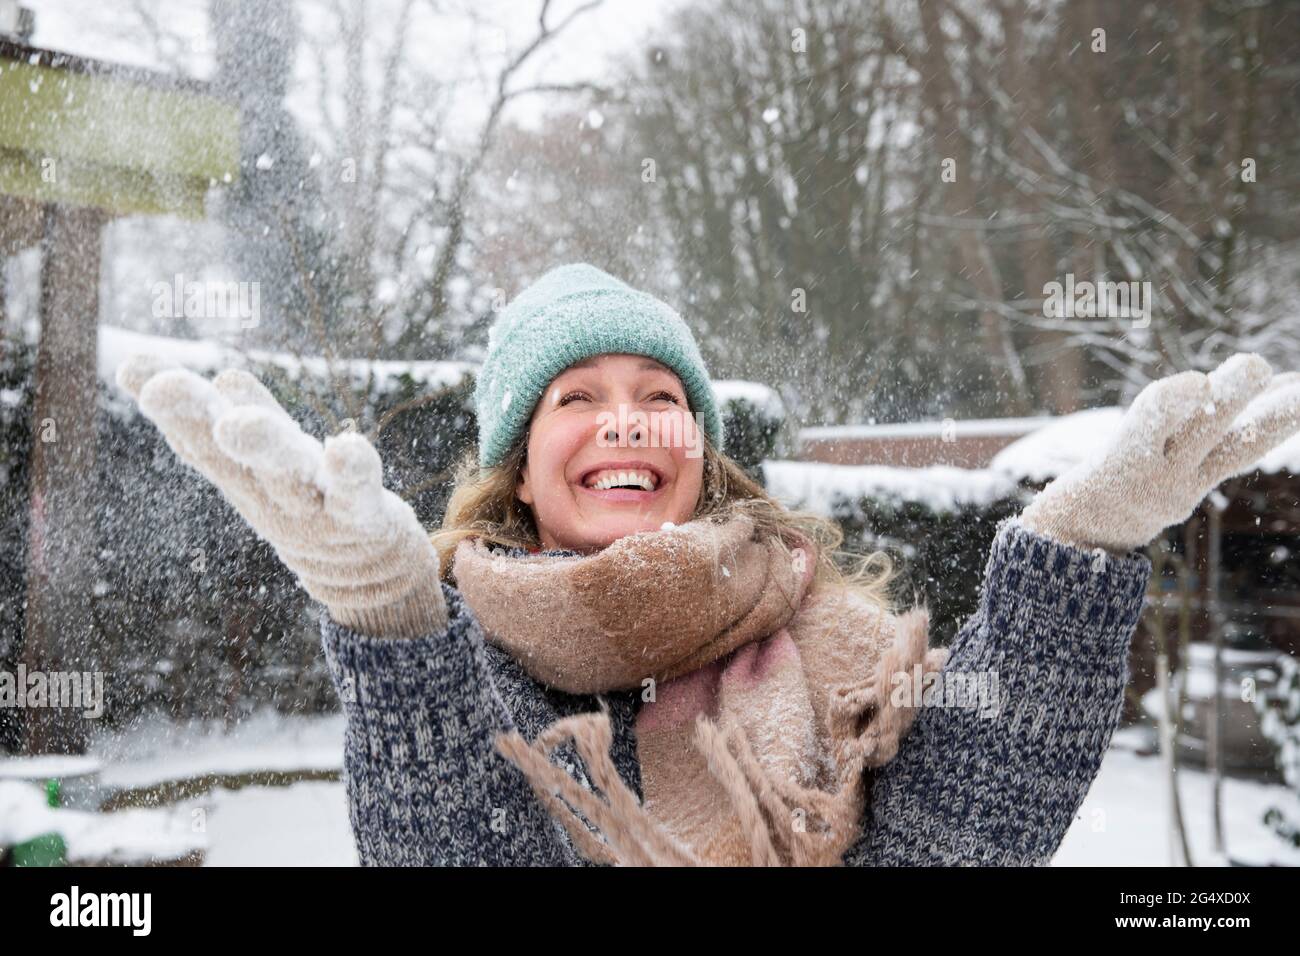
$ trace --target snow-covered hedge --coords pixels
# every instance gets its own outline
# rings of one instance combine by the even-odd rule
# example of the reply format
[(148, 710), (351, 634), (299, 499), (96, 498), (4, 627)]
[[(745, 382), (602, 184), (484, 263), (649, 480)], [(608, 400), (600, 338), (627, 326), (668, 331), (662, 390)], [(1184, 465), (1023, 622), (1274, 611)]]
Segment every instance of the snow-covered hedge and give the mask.
[(996, 471), (939, 466), (923, 468), (839, 465), (796, 461), (765, 461), (763, 467), (766, 488), (785, 505), (835, 519), (845, 531), (845, 549), (858, 554), (884, 550), (895, 561), (897, 599), (909, 604), (914, 597), (923, 598), (930, 609), (934, 632), (941, 640), (951, 636), (964, 618), (975, 610), (982, 572), (998, 521), (1021, 511), (1029, 495), (1016, 481)]
[[(179, 463), (162, 438), (111, 380), (118, 362), (133, 351), (160, 352), (206, 375), (228, 365), (242, 365), (256, 372), (307, 430), (319, 436), (347, 427), (376, 433), (390, 486), (407, 493), (421, 518), (431, 525), (439, 520), (447, 497), (451, 464), (474, 437), (474, 417), (469, 407), (473, 376), (449, 363), (348, 363), (327, 368), (321, 362), (293, 362), (279, 355), (240, 356), (201, 342), (177, 342), (101, 329), (97, 472), (84, 477), (98, 489), (95, 535), (98, 566), (85, 591), (96, 621), (93, 645), (86, 648), (86, 666), (105, 671), (109, 688), (105, 718), (111, 725), (155, 708), (176, 717), (222, 717), (272, 705), (287, 711), (321, 711), (337, 706), (320, 651), (315, 611), (267, 545), (258, 540), (212, 486)], [(9, 345), (0, 361), (0, 428), (3, 432), (0, 493), (0, 668), (14, 670), (22, 644), (31, 406), (31, 349)], [(0, 712), (0, 746), (13, 747), (19, 738), (16, 721)]]
[[(85, 477), (99, 489), (101, 506), (96, 509), (97, 575), (85, 588), (96, 621), (95, 646), (86, 649), (113, 687), (105, 717), (110, 723), (127, 720), (142, 710), (161, 709), (177, 717), (219, 717), (271, 705), (287, 711), (318, 711), (336, 706), (320, 653), (316, 613), (271, 550), (254, 536), (213, 487), (179, 463), (153, 425), (142, 417), (112, 379), (119, 363), (134, 352), (155, 352), (207, 376), (227, 366), (247, 367), (260, 377), (308, 431), (320, 437), (348, 426), (374, 436), (386, 467), (385, 483), (406, 496), (430, 528), (442, 521), (454, 464), (477, 437), (472, 398), (475, 366), (448, 362), (328, 362), (273, 353), (239, 353), (212, 343), (159, 338), (100, 327), (98, 457), (95, 474)], [(7, 341), (0, 353), (0, 667), (14, 672), (22, 642), (33, 350)], [(783, 412), (773, 392), (753, 383), (720, 383), (729, 453), (752, 472), (771, 453)], [(0, 749), (15, 746), (19, 730), (12, 714), (0, 711)]]
[[(185, 340), (139, 333), (110, 326), (99, 326), (98, 370), (101, 381), (109, 387), (114, 411), (131, 417), (135, 410), (113, 382), (117, 367), (134, 353), (158, 354), (201, 374), (211, 375), (227, 367), (249, 368), (292, 403), (301, 390), (343, 392), (365, 399), (364, 414), (386, 409), (415, 396), (450, 390), (471, 394), (478, 365), (459, 361), (402, 361), (323, 358), (254, 350), (243, 351), (212, 341)], [(764, 384), (739, 380), (715, 380), (712, 385), (724, 419), (726, 453), (760, 478), (759, 463), (772, 455), (787, 416), (778, 392)], [(363, 418), (356, 426), (369, 428), (375, 422)]]

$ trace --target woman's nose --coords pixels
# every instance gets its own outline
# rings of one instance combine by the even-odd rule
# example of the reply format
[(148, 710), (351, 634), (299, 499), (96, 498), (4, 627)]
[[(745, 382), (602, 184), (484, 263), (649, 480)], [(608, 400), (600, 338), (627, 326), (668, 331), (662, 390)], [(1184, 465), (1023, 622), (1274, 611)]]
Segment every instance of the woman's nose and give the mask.
[(618, 444), (621, 433), (626, 432), (628, 444), (637, 442), (642, 439), (644, 432), (639, 424), (632, 424), (623, 429), (610, 425), (602, 432), (601, 436), (606, 443), (613, 444)]
[(643, 414), (631, 403), (618, 403), (601, 413), (597, 437), (602, 445), (634, 446), (644, 441), (646, 436), (645, 429), (641, 419)]

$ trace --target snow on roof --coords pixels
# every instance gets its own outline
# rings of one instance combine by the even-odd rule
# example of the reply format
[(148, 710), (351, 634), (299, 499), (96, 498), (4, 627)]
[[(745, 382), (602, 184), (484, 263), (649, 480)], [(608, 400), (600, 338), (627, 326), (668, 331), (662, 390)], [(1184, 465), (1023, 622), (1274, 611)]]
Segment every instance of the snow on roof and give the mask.
[(868, 465), (856, 466), (770, 459), (762, 463), (766, 487), (771, 495), (789, 507), (807, 510), (829, 516), (833, 502), (838, 497), (854, 501), (865, 498), (895, 502), (920, 503), (937, 512), (953, 511), (960, 507), (983, 506), (1017, 493), (1017, 481), (990, 469), (966, 469), (949, 466), (913, 468)]
[(799, 429), (800, 441), (817, 440), (843, 440), (877, 438), (897, 438), (944, 437), (946, 428), (948, 434), (965, 437), (1011, 435), (1025, 435), (1055, 420), (1049, 416), (1039, 417), (929, 421), (881, 424), (858, 424), (827, 426), (812, 426)]
[[(1079, 462), (1086, 460), (1103, 451), (1118, 431), (1126, 409), (1118, 407), (1103, 407), (1083, 411), (1051, 420), (1048, 424), (1009, 445), (996, 455), (990, 465), (990, 470), (1000, 472), (1012, 478), (1036, 483), (1048, 481)], [(1300, 433), (1275, 448), (1257, 464), (1255, 470), (1270, 474), (1284, 471), (1300, 475)]]
[(1118, 429), (1125, 410), (1117, 407), (1104, 407), (1082, 411), (1050, 420), (1042, 427), (1009, 445), (996, 455), (989, 468), (1016, 480), (1043, 482), (1055, 477), (1070, 467), (1104, 449)]
[(282, 369), (294, 380), (305, 372), (313, 377), (328, 378), (331, 372), (348, 377), (353, 383), (364, 384), (372, 372), (381, 391), (399, 376), (408, 375), (419, 384), (433, 388), (454, 386), (477, 368), (473, 363), (454, 361), (416, 361), (341, 359), (332, 364), (320, 357), (302, 357), (286, 353), (251, 350), (244, 352), (212, 340), (189, 340), (146, 334), (106, 325), (99, 325), (98, 374), (116, 389), (115, 377), (118, 366), (132, 355), (138, 353), (161, 355), (184, 367), (200, 373), (214, 373), (228, 367), (246, 367), (250, 365), (273, 365)]

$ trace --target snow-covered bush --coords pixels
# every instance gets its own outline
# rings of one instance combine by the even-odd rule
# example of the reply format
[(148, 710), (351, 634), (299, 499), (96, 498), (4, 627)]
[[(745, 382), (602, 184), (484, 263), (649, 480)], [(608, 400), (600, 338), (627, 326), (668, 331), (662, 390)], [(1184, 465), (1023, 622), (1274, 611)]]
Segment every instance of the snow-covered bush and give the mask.
[(1021, 511), (1030, 494), (1012, 480), (994, 471), (940, 466), (921, 468), (840, 465), (797, 461), (769, 461), (764, 464), (767, 489), (782, 502), (835, 519), (845, 531), (845, 549), (857, 553), (884, 551), (893, 561), (896, 577), (896, 598), (905, 605), (922, 599), (930, 609), (933, 633), (945, 639), (954, 634), (961, 621), (976, 609), (979, 585), (998, 521)]
[(757, 480), (763, 481), (761, 463), (774, 456), (787, 421), (786, 410), (779, 396), (773, 389), (758, 383), (730, 380), (714, 381), (714, 391), (724, 420), (725, 452)]

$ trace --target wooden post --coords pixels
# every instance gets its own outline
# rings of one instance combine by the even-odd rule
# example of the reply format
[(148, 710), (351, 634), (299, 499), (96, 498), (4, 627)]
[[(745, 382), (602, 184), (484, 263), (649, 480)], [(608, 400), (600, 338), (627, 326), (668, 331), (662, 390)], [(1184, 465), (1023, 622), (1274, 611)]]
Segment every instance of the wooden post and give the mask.
[[(43, 253), (40, 300), (41, 330), (34, 379), (25, 632), (20, 662), (29, 673), (22, 690), (40, 690), (31, 673), (69, 679), (58, 688), (75, 691), (109, 654), (97, 639), (92, 617), (96, 571), (96, 478), (97, 338), (102, 226), (112, 216), (163, 213), (197, 219), (204, 217), (207, 192), (215, 183), (235, 181), (239, 171), (239, 118), (237, 105), (212, 94), (207, 84), (34, 47), (0, 36), (0, 256), (40, 241)], [(28, 753), (71, 753), (83, 750), (88, 734), (83, 711), (103, 703), (97, 700), (80, 707), (23, 706), (22, 747)], [(110, 672), (91, 686), (112, 690), (115, 676)]]
[[(41, 328), (36, 364), (30, 476), (30, 511), (25, 639), (22, 658), (28, 672), (86, 672), (94, 669), (95, 647), (92, 606), (95, 571), (93, 495), (96, 454), (96, 358), (101, 236), (105, 213), (95, 208), (48, 204), (45, 216), (40, 298)], [(80, 707), (48, 706), (24, 709), (24, 751), (31, 754), (84, 752), (88, 729)]]

